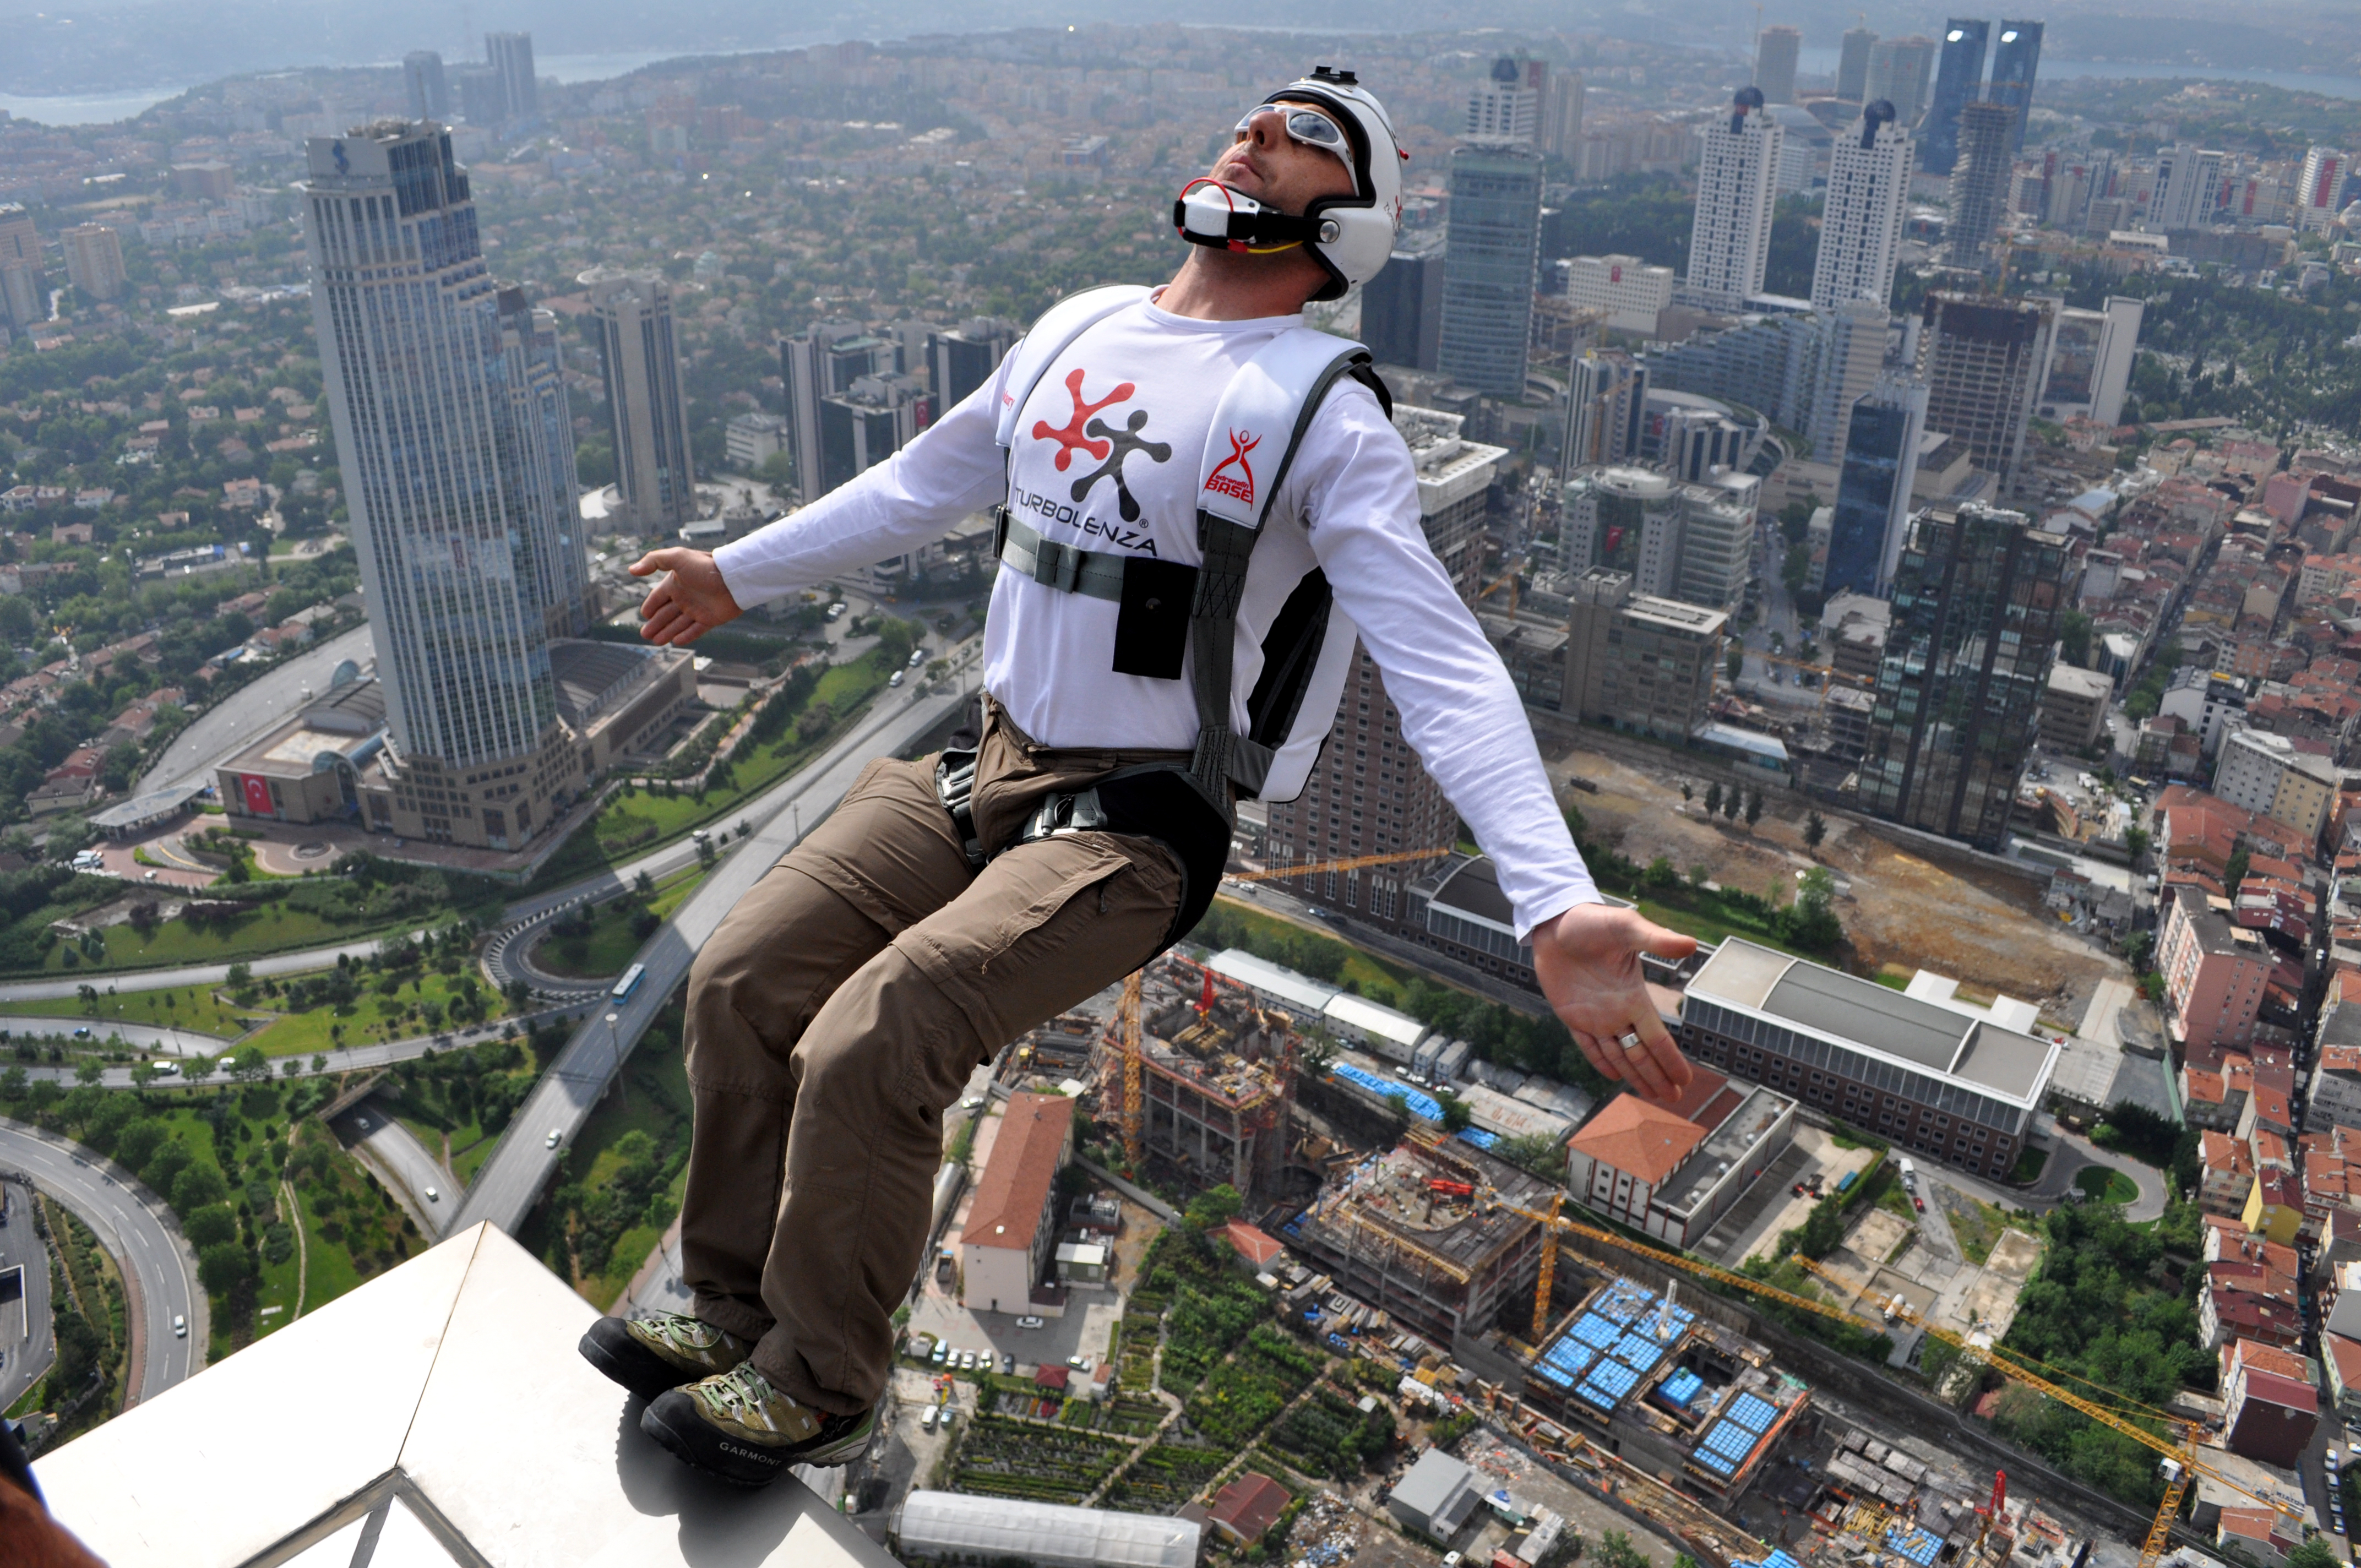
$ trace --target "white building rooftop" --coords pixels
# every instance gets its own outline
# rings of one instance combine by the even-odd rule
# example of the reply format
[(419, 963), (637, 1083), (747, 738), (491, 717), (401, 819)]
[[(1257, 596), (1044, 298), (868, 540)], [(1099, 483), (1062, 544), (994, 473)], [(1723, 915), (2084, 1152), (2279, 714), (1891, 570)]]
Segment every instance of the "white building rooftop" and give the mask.
[(230, 1568), (488, 1564), (495, 1568), (651, 1568), (694, 1563), (837, 1568), (890, 1568), (893, 1560), (793, 1476), (760, 1491), (740, 1491), (689, 1471), (638, 1431), (639, 1402), (587, 1365), (575, 1344), (598, 1312), (500, 1230), (479, 1223), (38, 1460), (34, 1471), (53, 1515), (113, 1568)]

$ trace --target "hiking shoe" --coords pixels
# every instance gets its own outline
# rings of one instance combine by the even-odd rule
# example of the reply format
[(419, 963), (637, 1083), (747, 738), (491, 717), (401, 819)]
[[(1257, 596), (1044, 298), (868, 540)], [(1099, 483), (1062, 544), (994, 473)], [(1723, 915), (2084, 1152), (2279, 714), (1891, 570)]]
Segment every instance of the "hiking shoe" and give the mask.
[(684, 1313), (660, 1312), (645, 1319), (601, 1318), (582, 1336), (578, 1347), (583, 1357), (608, 1377), (650, 1401), (668, 1390), (735, 1368), (751, 1354), (751, 1343)]
[(849, 1417), (811, 1409), (773, 1387), (750, 1363), (729, 1371), (659, 1395), (641, 1415), (640, 1429), (681, 1461), (738, 1486), (765, 1486), (794, 1464), (830, 1464), (847, 1460), (865, 1448), (876, 1430), (876, 1407)]

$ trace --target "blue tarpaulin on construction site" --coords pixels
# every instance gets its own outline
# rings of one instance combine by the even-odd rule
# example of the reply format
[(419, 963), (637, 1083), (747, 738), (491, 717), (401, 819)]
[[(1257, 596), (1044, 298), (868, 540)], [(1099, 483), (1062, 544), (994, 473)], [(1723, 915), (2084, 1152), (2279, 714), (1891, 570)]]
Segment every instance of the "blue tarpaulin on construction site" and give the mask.
[(1703, 1388), (1702, 1379), (1695, 1373), (1685, 1368), (1675, 1371), (1659, 1385), (1659, 1392), (1673, 1404), (1684, 1407)]
[(1571, 1388), (1574, 1384), (1573, 1376), (1560, 1367), (1545, 1361), (1536, 1365), (1534, 1371), (1536, 1375), (1561, 1388)]
[(1580, 1374), (1598, 1357), (1596, 1350), (1569, 1337), (1560, 1339), (1543, 1357), (1545, 1364), (1556, 1365), (1571, 1374)]
[(1460, 1139), (1487, 1151), (1494, 1149), (1499, 1140), (1496, 1135), (1475, 1128), (1462, 1129), (1456, 1135)]
[(1443, 1120), (1443, 1107), (1433, 1098), (1404, 1083), (1379, 1076), (1348, 1063), (1332, 1066), (1332, 1073), (1376, 1094), (1400, 1099), (1410, 1111), (1426, 1120), (1439, 1122)]
[(1752, 1393), (1741, 1393), (1723, 1412), (1726, 1418), (1751, 1431), (1758, 1433), (1768, 1429), (1777, 1416), (1777, 1408)]
[(1736, 1464), (1730, 1459), (1703, 1448), (1699, 1448), (1691, 1454), (1692, 1461), (1702, 1467), (1726, 1476), (1734, 1474)]
[(1576, 1321), (1570, 1332), (1573, 1337), (1598, 1349), (1604, 1350), (1612, 1346), (1621, 1336), (1621, 1332), (1615, 1324), (1594, 1313), (1587, 1312)]
[(1655, 1307), (1658, 1299), (1654, 1293), (1627, 1277), (1620, 1277), (1598, 1292), (1589, 1306), (1592, 1311), (1618, 1324), (1628, 1325), (1642, 1312)]
[(1663, 1356), (1664, 1348), (1645, 1332), (1633, 1332), (1623, 1335), (1610, 1352), (1618, 1360), (1642, 1373), (1652, 1370)]
[(1896, 1527), (1887, 1532), (1886, 1546), (1920, 1568), (1927, 1568), (1935, 1561), (1942, 1544), (1940, 1540), (1923, 1530), (1914, 1528), (1906, 1530)]
[(1611, 1360), (1602, 1360), (1592, 1368), (1588, 1377), (1577, 1391), (1582, 1398), (1604, 1409), (1612, 1410), (1637, 1384), (1639, 1374)]

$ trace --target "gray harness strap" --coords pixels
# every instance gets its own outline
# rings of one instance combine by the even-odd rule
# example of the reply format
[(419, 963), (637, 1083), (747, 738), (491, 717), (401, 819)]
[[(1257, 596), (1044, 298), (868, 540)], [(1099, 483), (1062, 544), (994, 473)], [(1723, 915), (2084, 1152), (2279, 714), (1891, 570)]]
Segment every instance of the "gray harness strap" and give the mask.
[(1121, 602), (1126, 557), (1104, 552), (1089, 552), (1046, 538), (1002, 507), (996, 510), (995, 556), (1006, 565), (1045, 586), (1093, 598)]

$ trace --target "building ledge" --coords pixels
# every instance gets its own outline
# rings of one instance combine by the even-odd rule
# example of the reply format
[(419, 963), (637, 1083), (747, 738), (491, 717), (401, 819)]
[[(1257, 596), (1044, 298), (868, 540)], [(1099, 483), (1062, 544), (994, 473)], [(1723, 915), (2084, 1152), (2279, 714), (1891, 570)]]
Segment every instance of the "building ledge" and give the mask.
[(805, 1568), (889, 1568), (894, 1560), (793, 1476), (760, 1491), (739, 1491), (687, 1470), (638, 1431), (639, 1402), (587, 1365), (575, 1344), (598, 1312), (501, 1232), (486, 1223), (465, 1232), (41, 1459), (35, 1471), (54, 1516), (113, 1568), (251, 1568), (285, 1563), (448, 1563), (479, 1568), (531, 1564), (778, 1563)]

